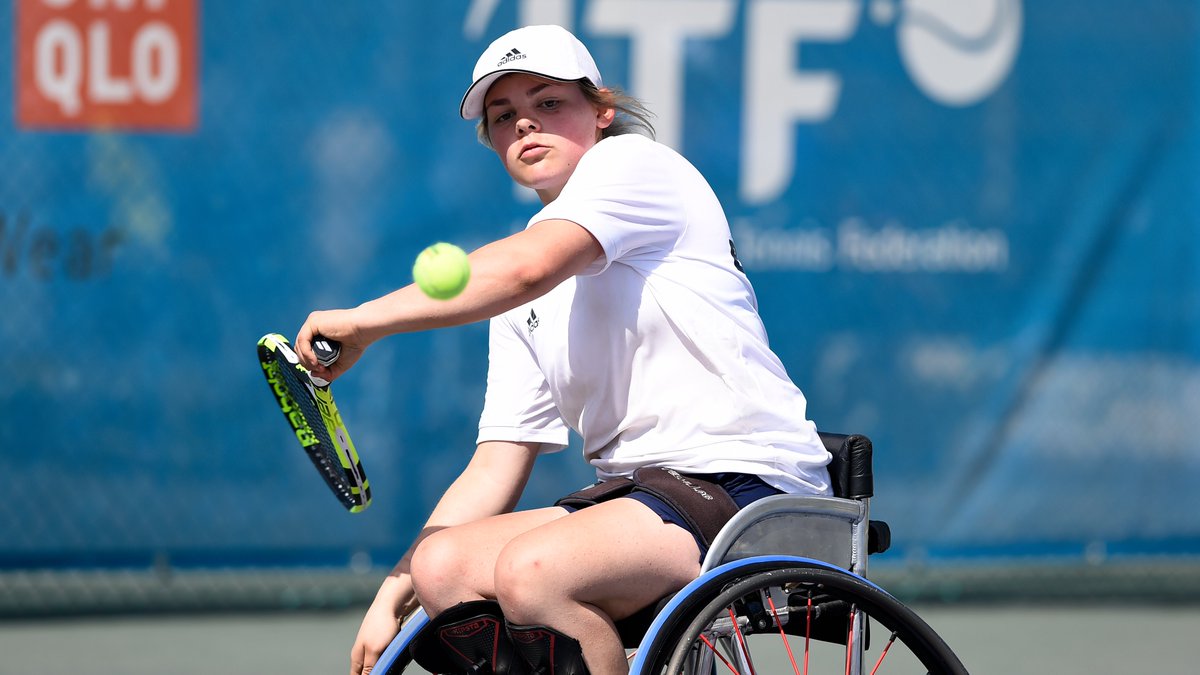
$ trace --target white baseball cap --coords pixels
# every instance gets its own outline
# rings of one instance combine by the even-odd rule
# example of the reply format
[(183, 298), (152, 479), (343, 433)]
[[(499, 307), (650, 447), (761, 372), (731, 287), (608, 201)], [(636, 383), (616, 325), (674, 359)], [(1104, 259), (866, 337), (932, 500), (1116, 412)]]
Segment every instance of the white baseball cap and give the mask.
[(602, 80), (596, 64), (587, 49), (572, 33), (557, 25), (525, 26), (512, 31), (495, 40), (481, 55), (474, 68), (473, 83), (467, 90), (460, 105), (460, 116), (466, 120), (482, 117), (484, 99), (489, 88), (498, 78), (510, 73), (525, 73), (565, 82), (586, 79), (598, 88), (603, 88)]

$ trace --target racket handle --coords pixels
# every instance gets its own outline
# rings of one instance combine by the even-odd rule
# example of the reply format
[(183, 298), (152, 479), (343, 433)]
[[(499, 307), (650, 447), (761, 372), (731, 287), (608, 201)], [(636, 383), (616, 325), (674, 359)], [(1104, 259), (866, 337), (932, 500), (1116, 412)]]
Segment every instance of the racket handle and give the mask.
[(313, 349), (317, 359), (322, 365), (328, 367), (337, 361), (340, 355), (341, 343), (324, 337), (318, 334), (314, 336), (313, 343)]

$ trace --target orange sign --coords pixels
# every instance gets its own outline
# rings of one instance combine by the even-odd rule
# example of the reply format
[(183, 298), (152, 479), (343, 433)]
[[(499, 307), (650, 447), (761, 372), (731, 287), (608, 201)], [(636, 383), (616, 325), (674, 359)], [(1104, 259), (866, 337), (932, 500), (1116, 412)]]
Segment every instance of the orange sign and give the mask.
[(197, 119), (197, 0), (16, 0), (17, 56), (17, 122), (23, 128), (60, 129), (118, 128), (140, 130), (192, 130)]

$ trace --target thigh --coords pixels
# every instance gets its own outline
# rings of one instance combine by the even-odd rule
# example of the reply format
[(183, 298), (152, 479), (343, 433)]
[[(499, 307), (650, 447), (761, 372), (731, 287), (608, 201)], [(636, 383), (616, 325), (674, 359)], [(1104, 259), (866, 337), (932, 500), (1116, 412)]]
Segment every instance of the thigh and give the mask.
[(537, 586), (564, 599), (594, 605), (614, 620), (622, 619), (685, 585), (699, 574), (699, 549), (691, 533), (675, 524), (666, 523), (646, 505), (631, 499), (619, 498), (574, 512), (515, 537), (504, 550), (497, 570), (498, 578), (503, 578), (504, 566), (523, 568), (525, 574), (535, 575)]
[(440, 530), (431, 534), (421, 541), (414, 553), (412, 563), (413, 582), (423, 606), (433, 614), (457, 602), (480, 598), (495, 598), (494, 572), (500, 551), (516, 537), (567, 515), (566, 511), (558, 506), (539, 509), (514, 512)]

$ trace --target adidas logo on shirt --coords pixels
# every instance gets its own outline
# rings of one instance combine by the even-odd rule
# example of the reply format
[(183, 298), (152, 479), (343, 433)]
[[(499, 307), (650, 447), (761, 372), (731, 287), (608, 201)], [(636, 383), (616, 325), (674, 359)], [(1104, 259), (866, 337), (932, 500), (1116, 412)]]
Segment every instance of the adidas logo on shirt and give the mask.
[(526, 58), (526, 56), (517, 49), (514, 48), (507, 53), (497, 64), (497, 68), (513, 61)]

